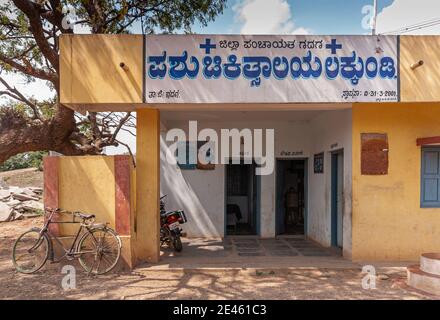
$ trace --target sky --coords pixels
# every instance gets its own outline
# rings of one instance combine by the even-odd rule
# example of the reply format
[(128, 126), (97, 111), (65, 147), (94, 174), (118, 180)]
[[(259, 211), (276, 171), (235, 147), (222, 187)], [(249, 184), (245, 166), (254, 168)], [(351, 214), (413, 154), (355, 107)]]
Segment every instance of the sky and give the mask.
[[(228, 0), (225, 12), (205, 28), (196, 24), (193, 28), (194, 33), (217, 34), (313, 34), (318, 35), (323, 34), (369, 34), (371, 31), (365, 23), (368, 19), (369, 7), (373, 4), (373, 0), (252, 0)], [(378, 0), (377, 33), (388, 33), (412, 25), (434, 19), (440, 19), (440, 0)], [(19, 76), (11, 75), (6, 75), (5, 78), (25, 94), (39, 99), (50, 98), (53, 94), (41, 80), (27, 85)], [(431, 27), (413, 31), (405, 34), (440, 34), (440, 24)], [(121, 138), (135, 148), (134, 140), (128, 136)], [(124, 152), (122, 149), (115, 148), (108, 153)], [(0, 104), (5, 101), (0, 98)]]
[[(362, 10), (364, 6), (373, 5), (373, 0), (260, 0), (228, 0), (226, 12), (205, 28), (195, 26), (194, 31), (198, 33), (268, 34), (364, 34), (369, 32), (361, 25), (365, 14)], [(440, 1), (436, 0), (378, 0), (378, 15), (377, 22), (378, 32), (386, 32), (398, 29), (405, 26), (425, 21), (434, 18), (440, 18)], [(419, 31), (423, 34), (440, 34), (440, 25)]]

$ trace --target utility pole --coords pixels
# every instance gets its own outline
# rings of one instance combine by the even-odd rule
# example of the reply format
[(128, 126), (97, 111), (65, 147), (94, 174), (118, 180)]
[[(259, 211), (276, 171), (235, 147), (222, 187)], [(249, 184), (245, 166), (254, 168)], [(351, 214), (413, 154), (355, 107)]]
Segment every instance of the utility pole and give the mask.
[(377, 10), (377, 0), (374, 0), (373, 7), (373, 16), (371, 20), (371, 23), (372, 35), (376, 35), (376, 28)]

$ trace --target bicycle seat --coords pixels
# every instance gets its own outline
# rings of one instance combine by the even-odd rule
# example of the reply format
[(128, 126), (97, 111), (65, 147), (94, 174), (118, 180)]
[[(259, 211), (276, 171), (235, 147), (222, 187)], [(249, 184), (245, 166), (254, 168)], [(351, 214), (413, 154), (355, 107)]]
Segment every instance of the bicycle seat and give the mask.
[(95, 218), (95, 215), (93, 214), (89, 214), (79, 213), (80, 212), (76, 213), (79, 217), (86, 220), (89, 219)]

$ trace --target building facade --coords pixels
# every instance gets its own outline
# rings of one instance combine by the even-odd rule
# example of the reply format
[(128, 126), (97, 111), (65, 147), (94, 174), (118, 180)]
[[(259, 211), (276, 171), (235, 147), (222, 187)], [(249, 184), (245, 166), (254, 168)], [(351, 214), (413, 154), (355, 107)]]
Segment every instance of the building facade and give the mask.
[[(189, 222), (183, 226), (189, 237), (257, 236), (263, 238), (305, 235), (324, 246), (340, 248), (342, 256), (355, 260), (415, 260), (423, 252), (440, 250), (440, 92), (438, 88), (440, 64), (437, 53), (440, 48), (440, 38), (433, 36), (260, 36), (165, 35), (161, 36), (123, 35), (66, 35), (61, 37), (61, 103), (80, 112), (93, 111), (137, 111), (137, 152), (135, 169), (125, 156), (46, 159), (55, 174), (46, 173), (46, 200), (66, 209), (79, 209), (80, 195), (67, 198), (62, 194), (73, 194), (72, 185), (81, 184), (83, 192), (90, 188), (96, 200), (89, 203), (87, 208), (112, 223), (125, 239), (125, 258), (131, 265), (140, 260), (158, 261), (159, 257), (159, 240), (158, 201), (160, 194), (167, 194), (167, 209), (185, 209)], [(179, 149), (198, 156), (201, 149), (214, 140), (218, 137), (216, 148), (208, 149), (210, 156), (217, 156), (217, 162), (169, 161), (170, 154), (178, 157)], [(240, 153), (221, 152), (220, 141), (236, 128)], [(263, 137), (261, 158), (254, 152), (259, 131)], [(184, 136), (183, 146), (169, 137), (172, 130)], [(105, 170), (97, 177), (96, 167), (100, 161)], [(248, 132), (254, 149), (247, 149)], [(264, 174), (257, 174), (264, 167), (271, 169)], [(196, 135), (192, 132), (191, 123), (197, 126)]]

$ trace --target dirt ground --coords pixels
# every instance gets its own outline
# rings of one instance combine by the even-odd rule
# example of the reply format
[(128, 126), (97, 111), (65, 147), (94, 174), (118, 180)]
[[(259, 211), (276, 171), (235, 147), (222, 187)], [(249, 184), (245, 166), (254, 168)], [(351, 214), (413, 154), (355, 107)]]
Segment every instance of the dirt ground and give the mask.
[(43, 172), (38, 170), (35, 168), (28, 168), (26, 169), (22, 169), (4, 172), (0, 172), (0, 177), (6, 184), (10, 186), (27, 187), (38, 187), (43, 188)]
[(368, 290), (362, 289), (361, 282), (363, 275), (359, 269), (328, 269), (298, 268), (266, 270), (244, 269), (219, 269), (153, 270), (147, 265), (138, 268), (131, 272), (120, 272), (97, 277), (88, 277), (77, 264), (73, 263), (77, 270), (76, 289), (64, 290), (61, 285), (65, 275), (61, 272), (62, 264), (48, 264), (35, 275), (25, 275), (16, 273), (11, 262), (11, 249), (14, 241), (20, 233), (34, 226), (41, 226), (42, 217), (0, 224), (0, 299), (278, 299), (434, 299), (436, 298), (411, 289), (405, 285), (406, 274), (404, 268), (393, 268), (381, 270), (390, 278), (383, 280), (377, 279), (376, 289)]

